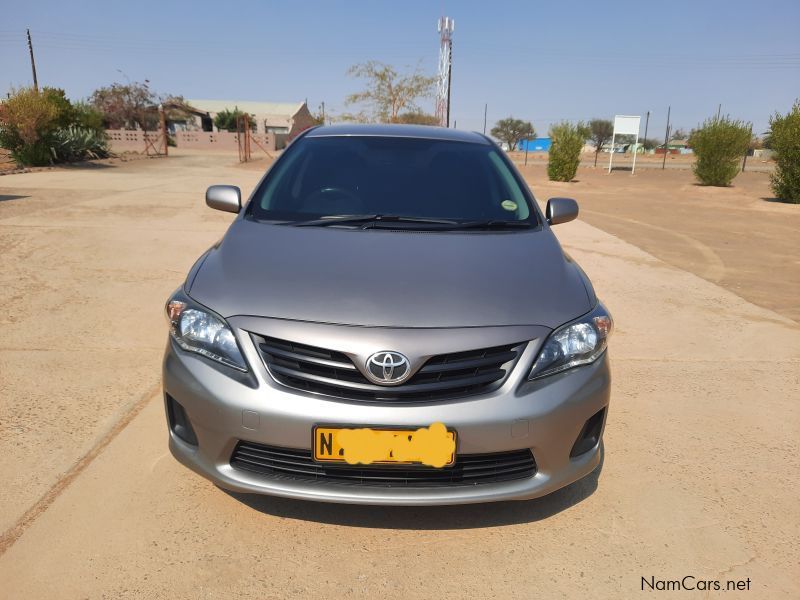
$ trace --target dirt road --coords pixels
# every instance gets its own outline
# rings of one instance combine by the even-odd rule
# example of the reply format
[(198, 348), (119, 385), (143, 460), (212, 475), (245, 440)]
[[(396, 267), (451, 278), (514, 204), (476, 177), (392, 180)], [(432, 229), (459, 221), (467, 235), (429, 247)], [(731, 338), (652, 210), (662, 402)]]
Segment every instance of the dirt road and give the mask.
[(141, 161), (115, 167), (6, 176), (0, 180), (0, 296), (3, 306), (0, 348), (0, 474), (5, 484), (0, 492), (0, 598), (436, 597), (571, 597), (622, 598), (642, 595), (642, 579), (750, 580), (751, 598), (800, 597), (799, 445), (800, 407), (800, 327), (791, 320), (581, 221), (557, 228), (561, 241), (588, 272), (618, 322), (612, 345), (614, 387), (602, 469), (591, 477), (538, 501), (452, 508), (380, 508), (327, 505), (226, 494), (178, 465), (169, 455), (158, 384), (160, 355), (166, 334), (161, 305), (196, 257), (223, 232), (230, 217), (204, 208), (201, 195), (210, 183), (235, 183), (249, 191), (261, 173), (231, 165), (234, 158), (182, 153), (167, 160)]

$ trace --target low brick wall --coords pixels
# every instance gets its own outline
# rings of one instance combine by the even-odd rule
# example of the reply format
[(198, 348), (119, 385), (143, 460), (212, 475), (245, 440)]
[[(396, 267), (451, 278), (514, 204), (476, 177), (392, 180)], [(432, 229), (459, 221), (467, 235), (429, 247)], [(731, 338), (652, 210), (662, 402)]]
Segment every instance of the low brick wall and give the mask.
[(273, 152), (286, 146), (286, 140), (287, 134), (278, 134), (270, 132), (266, 133), (251, 133), (251, 152), (255, 153), (259, 151), (259, 146), (269, 152)]
[(187, 131), (185, 132), (176, 132), (175, 136), (176, 146), (180, 148), (189, 148), (213, 150), (227, 150), (236, 151), (238, 148), (238, 134), (230, 132), (197, 132)]
[(146, 132), (139, 130), (105, 130), (108, 137), (109, 146), (112, 152), (144, 152), (148, 141), (152, 143), (156, 148), (160, 148), (162, 140), (159, 132), (150, 131)]
[[(238, 151), (239, 134), (234, 132), (179, 131), (173, 136), (177, 147), (210, 150)], [(110, 149), (114, 152), (144, 152), (146, 145), (146, 139), (152, 141), (158, 149), (160, 142), (160, 134), (156, 132), (145, 132), (137, 130), (106, 130), (108, 137)], [(270, 153), (286, 147), (287, 134), (270, 133), (251, 133), (251, 153), (261, 152), (259, 146)]]

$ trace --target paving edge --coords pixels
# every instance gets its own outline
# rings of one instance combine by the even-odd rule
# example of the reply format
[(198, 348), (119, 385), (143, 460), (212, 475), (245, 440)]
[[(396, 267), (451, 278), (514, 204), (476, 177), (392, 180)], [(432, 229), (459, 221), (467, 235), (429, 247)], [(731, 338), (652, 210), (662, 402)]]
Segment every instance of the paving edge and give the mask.
[(19, 519), (0, 536), (0, 557), (13, 545), (35, 521), (60, 495), (102, 452), (134, 419), (162, 388), (159, 382), (147, 390), (137, 401), (132, 404), (118, 421), (96, 442), (94, 446), (66, 471)]

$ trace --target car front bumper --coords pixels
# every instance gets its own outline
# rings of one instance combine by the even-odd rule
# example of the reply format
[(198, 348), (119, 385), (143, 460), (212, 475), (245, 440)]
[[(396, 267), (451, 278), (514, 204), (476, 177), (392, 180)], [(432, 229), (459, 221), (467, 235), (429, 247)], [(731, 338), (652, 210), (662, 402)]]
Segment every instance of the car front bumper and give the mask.
[[(510, 375), (501, 387), (484, 395), (429, 403), (387, 404), (357, 402), (316, 395), (284, 387), (272, 379), (243, 330), (235, 330), (252, 370), (249, 374), (238, 375), (195, 354), (182, 350), (170, 338), (164, 358), (163, 375), (165, 398), (170, 397), (182, 406), (196, 436), (197, 444), (188, 444), (169, 427), (169, 448), (181, 463), (227, 490), (329, 502), (401, 505), (455, 504), (528, 499), (546, 495), (591, 473), (601, 461), (601, 434), (593, 448), (573, 458), (569, 455), (586, 421), (609, 405), (610, 373), (607, 352), (593, 363), (532, 382), (525, 379), (547, 332), (526, 332), (531, 340)], [(314, 426), (325, 422), (362, 426), (417, 427), (440, 421), (457, 432), (457, 454), (478, 454), (530, 449), (537, 465), (534, 476), (502, 482), (423, 487), (382, 487), (265, 476), (231, 466), (231, 457), (239, 440), (272, 446), (310, 450)]]

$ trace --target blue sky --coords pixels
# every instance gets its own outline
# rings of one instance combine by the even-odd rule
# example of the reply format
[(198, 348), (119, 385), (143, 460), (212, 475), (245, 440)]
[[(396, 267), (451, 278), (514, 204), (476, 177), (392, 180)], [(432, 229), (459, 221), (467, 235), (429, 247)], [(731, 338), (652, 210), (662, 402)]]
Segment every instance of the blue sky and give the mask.
[[(484, 103), (488, 103), (489, 124), (508, 115), (531, 120), (541, 135), (553, 121), (651, 112), (649, 137), (663, 136), (667, 105), (672, 105), (673, 125), (688, 129), (718, 110), (753, 123), (756, 133), (766, 129), (768, 116), (777, 109), (785, 112), (800, 93), (800, 1), (679, 0), (622, 2), (468, 1), (399, 1), (193, 2), (84, 2), (0, 0), (0, 88), (30, 84), (31, 76), (24, 31), (29, 26), (33, 36), (40, 84), (64, 88), (72, 99), (88, 96), (94, 88), (117, 81), (149, 79), (154, 90), (190, 97), (274, 101), (307, 100), (312, 111), (324, 100), (329, 111), (344, 112), (343, 98), (360, 84), (344, 75), (349, 65), (372, 58), (410, 69), (419, 64), (432, 75), (436, 71), (438, 48), (437, 19), (443, 12), (455, 19), (452, 118), (459, 128), (482, 130)], [(423, 106), (433, 111), (432, 99)]]

